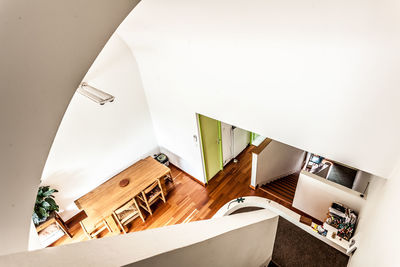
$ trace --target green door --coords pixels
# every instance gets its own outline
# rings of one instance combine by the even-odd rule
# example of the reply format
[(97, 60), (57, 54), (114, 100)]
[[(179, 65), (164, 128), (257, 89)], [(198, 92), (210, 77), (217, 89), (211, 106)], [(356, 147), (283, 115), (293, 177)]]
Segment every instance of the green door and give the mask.
[(203, 152), (206, 175), (207, 181), (213, 178), (222, 168), (222, 157), (220, 129), (220, 122), (211, 118), (204, 116), (199, 114), (199, 121)]

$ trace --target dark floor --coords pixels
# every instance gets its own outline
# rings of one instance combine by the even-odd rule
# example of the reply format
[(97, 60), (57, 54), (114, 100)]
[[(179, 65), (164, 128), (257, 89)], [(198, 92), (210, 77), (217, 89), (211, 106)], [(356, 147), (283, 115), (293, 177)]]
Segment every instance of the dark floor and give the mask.
[(329, 174), (330, 175), (326, 178), (331, 181), (342, 185), (351, 189), (352, 188), (357, 171), (341, 165), (335, 164), (331, 166), (331, 169)]
[(275, 263), (276, 262), (270, 261), (270, 264), (269, 262), (268, 267), (278, 267), (280, 266)]
[(332, 266), (336, 267), (347, 266), (349, 257), (323, 242), (281, 217), (279, 217), (279, 220), (272, 259), (274, 265), (269, 266), (292, 267), (328, 267)]

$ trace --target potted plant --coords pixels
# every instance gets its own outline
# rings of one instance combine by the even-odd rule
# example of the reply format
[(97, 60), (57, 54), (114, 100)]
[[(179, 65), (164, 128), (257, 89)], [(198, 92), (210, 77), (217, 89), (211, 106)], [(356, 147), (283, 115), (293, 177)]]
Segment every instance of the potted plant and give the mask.
[(34, 211), (32, 217), (33, 221), (35, 225), (39, 225), (42, 222), (46, 221), (52, 212), (57, 211), (59, 210), (59, 206), (56, 203), (54, 199), (53, 193), (58, 192), (58, 190), (54, 189), (50, 189), (50, 186), (41, 186), (38, 191), (37, 196), (35, 203)]

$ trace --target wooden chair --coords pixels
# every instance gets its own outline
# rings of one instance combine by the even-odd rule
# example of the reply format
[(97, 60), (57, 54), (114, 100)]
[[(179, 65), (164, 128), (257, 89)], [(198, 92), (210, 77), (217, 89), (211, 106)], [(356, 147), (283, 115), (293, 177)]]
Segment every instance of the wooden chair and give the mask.
[(165, 197), (161, 183), (159, 179), (158, 178), (155, 182), (144, 190), (137, 196), (139, 200), (139, 205), (148, 212), (152, 215), (151, 205), (154, 204), (157, 200), (161, 198), (165, 204), (166, 200)]
[(102, 232), (107, 229), (111, 234), (112, 230), (108, 224), (105, 219), (102, 220), (96, 223), (88, 230), (88, 227), (84, 225), (85, 220), (87, 224), (90, 224), (90, 222), (88, 218), (81, 221), (80, 220), (80, 224), (84, 232), (89, 239), (97, 238), (98, 235)]
[(143, 222), (145, 221), (144, 218), (136, 201), (134, 197), (133, 199), (129, 201), (114, 211), (113, 212), (112, 214), (114, 218), (117, 222), (119, 226), (126, 235), (126, 231), (124, 227), (126, 225), (133, 221), (136, 218), (140, 216)]
[(169, 192), (175, 188), (175, 184), (171, 174), (164, 176), (164, 178), (160, 181), (162, 181), (165, 189), (164, 192), (165, 195), (169, 193)]

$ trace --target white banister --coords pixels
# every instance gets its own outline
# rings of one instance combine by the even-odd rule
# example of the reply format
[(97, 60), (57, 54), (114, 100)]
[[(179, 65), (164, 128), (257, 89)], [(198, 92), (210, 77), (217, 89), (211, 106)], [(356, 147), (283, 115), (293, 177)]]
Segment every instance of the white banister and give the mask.
[(192, 266), (260, 266), (268, 263), (271, 258), (273, 249), (278, 220), (278, 215), (270, 210), (261, 210), (253, 212), (240, 214), (185, 224), (170, 226), (90, 241), (82, 242), (51, 248), (8, 255), (0, 257), (0, 266), (124, 266)]

